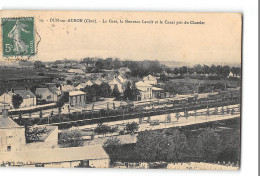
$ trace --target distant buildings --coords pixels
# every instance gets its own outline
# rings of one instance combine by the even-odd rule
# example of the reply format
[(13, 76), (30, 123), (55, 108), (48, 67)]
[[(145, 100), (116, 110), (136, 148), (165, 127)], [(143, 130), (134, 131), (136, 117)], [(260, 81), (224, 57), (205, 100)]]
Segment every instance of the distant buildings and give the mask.
[(71, 73), (81, 74), (85, 74), (85, 72), (81, 69), (69, 69), (68, 72)]

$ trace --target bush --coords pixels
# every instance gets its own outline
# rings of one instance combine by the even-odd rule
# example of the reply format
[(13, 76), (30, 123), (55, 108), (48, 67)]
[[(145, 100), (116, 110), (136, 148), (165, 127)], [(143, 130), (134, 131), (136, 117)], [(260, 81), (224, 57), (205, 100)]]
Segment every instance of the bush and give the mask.
[(77, 132), (79, 131), (74, 130), (74, 131), (63, 132), (59, 133), (58, 140), (58, 144), (61, 145), (59, 146), (63, 148), (72, 147), (76, 147), (83, 146), (84, 143), (82, 137), (81, 133)]

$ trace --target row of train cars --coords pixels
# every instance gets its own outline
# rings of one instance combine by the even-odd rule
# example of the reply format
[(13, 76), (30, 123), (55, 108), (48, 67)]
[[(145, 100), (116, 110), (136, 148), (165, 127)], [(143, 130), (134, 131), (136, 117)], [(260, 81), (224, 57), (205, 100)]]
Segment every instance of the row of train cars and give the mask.
[[(150, 109), (151, 108), (169, 107), (176, 109), (189, 109), (209, 107), (222, 106), (234, 104), (240, 104), (241, 102), (241, 89), (239, 88), (229, 88), (228, 90), (222, 91), (207, 93), (183, 95), (177, 95), (173, 97), (169, 98), (159, 99), (153, 99), (140, 102), (131, 102), (127, 105), (129, 106), (129, 105), (135, 108), (146, 108)], [(121, 107), (124, 108), (124, 106)]]

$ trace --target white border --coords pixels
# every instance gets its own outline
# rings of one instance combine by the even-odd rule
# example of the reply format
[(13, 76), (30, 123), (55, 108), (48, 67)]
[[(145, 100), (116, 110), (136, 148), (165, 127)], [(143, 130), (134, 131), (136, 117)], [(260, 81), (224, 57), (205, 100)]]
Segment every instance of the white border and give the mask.
[(85, 0), (60, 1), (34, 0), (2, 0), (0, 3), (0, 9), (8, 9), (53, 10), (81, 10), (132, 11), (175, 11), (210, 12), (242, 12), (244, 21), (243, 34), (243, 96), (242, 129), (242, 166), (240, 171), (183, 171), (161, 170), (126, 170), (104, 169), (56, 169), (24, 168), (0, 168), (0, 175), (17, 175), (22, 176), (35, 175), (39, 176), (54, 175), (61, 175), (65, 176), (78, 175), (100, 175), (113, 176), (118, 175), (131, 176), (135, 175), (136, 176), (151, 175), (149, 176), (162, 175), (166, 176), (169, 175), (187, 175), (191, 176), (196, 175), (223, 175), (248, 175), (252, 176), (257, 174), (258, 170), (258, 100), (258, 16), (258, 0), (183, 0), (179, 1), (167, 0), (148, 0), (150, 1), (133, 0), (126, 2), (122, 0), (93, 0), (89, 1)]

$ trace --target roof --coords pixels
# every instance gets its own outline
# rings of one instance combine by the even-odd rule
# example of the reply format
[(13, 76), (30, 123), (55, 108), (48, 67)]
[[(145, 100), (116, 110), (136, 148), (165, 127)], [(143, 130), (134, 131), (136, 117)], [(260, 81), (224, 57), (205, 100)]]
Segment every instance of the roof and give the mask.
[(153, 75), (149, 75), (145, 77), (144, 76), (143, 80), (152, 81), (156, 81), (157, 80), (156, 77), (152, 76)]
[(122, 84), (120, 80), (118, 78), (114, 78), (113, 80), (108, 83), (111, 85), (118, 84)]
[(137, 87), (152, 87), (152, 85), (146, 82), (140, 81), (135, 83)]
[(157, 91), (163, 91), (164, 89), (156, 87), (152, 87), (152, 90)]
[(77, 89), (73, 86), (71, 85), (63, 85), (62, 87), (62, 91), (72, 91)]
[(73, 73), (77, 73), (84, 74), (85, 72), (83, 70), (79, 69), (69, 69), (68, 72)]
[(71, 91), (73, 92), (69, 92), (69, 96), (81, 95), (85, 95), (86, 94), (82, 91)]
[(121, 67), (121, 68), (117, 70), (120, 72), (131, 72), (131, 70), (127, 67)]
[(47, 88), (36, 88), (35, 93), (35, 94), (40, 95), (47, 91), (51, 91)]
[(118, 81), (119, 79), (121, 83), (123, 83), (127, 81), (127, 79), (126, 79), (120, 75), (117, 77)]
[(31, 98), (35, 98), (36, 96), (29, 90), (14, 90), (14, 93), (17, 94), (18, 94), (24, 98), (22, 99), (25, 99), (29, 97)]
[(18, 128), (22, 126), (20, 126), (14, 122), (11, 118), (5, 117), (4, 118), (1, 114), (0, 117), (0, 129), (13, 128)]
[(102, 147), (103, 146), (88, 146), (86, 147), (79, 147), (63, 148), (45, 149), (33, 150), (29, 150), (13, 152), (1, 152), (0, 155), (1, 155), (0, 162), (6, 161), (13, 162), (21, 162), (25, 163), (29, 162), (36, 163), (44, 163), (65, 162), (73, 161), (88, 160), (109, 159), (109, 157)]
[(60, 95), (61, 93), (60, 89), (55, 86), (51, 87), (48, 89), (54, 94)]

